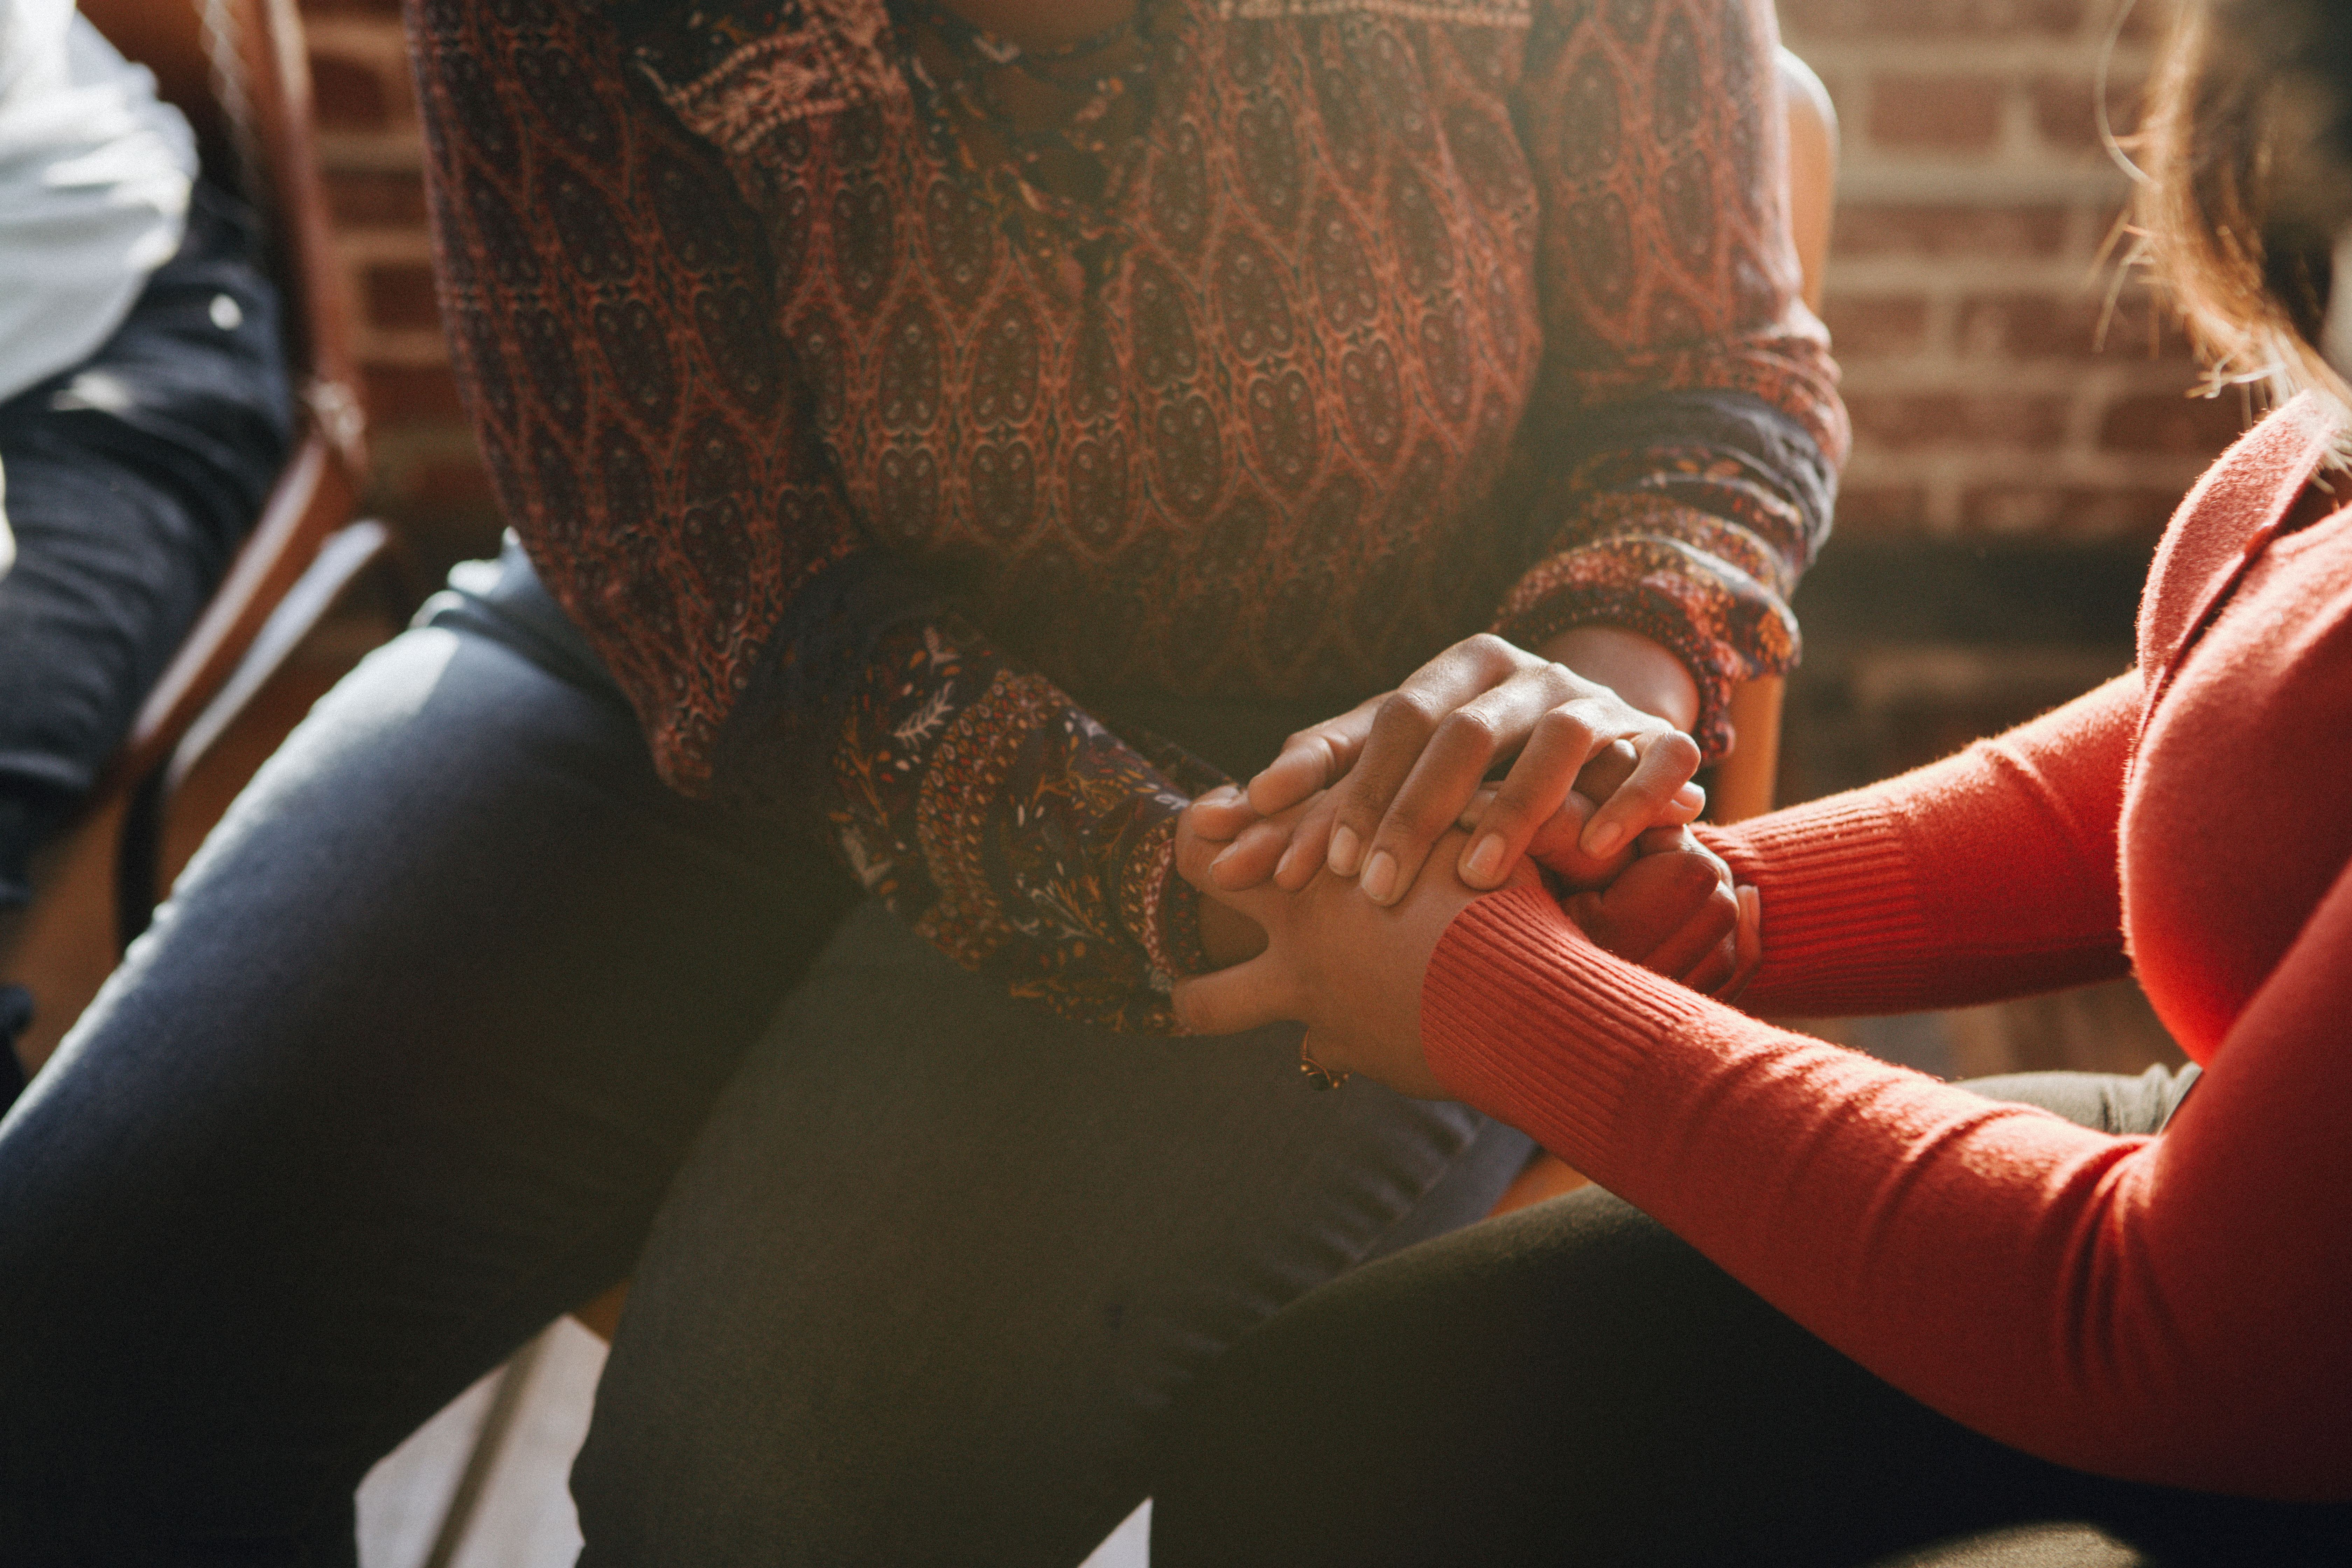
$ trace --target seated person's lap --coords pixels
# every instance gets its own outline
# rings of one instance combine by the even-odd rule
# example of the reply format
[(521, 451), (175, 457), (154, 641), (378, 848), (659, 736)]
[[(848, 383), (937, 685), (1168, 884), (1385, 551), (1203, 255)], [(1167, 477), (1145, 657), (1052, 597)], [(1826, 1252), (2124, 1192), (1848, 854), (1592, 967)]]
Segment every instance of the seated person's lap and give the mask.
[[(1315, 1097), (1296, 1081), (1296, 1042), (1114, 1039), (1008, 999), (871, 912), (850, 925), (747, 1064), (743, 1058), (856, 890), (816, 845), (671, 794), (655, 778), (631, 717), (516, 563), (500, 587), (450, 599), (330, 696), (231, 811), (131, 960), (0, 1134), (0, 1339), (47, 1353), (0, 1362), (0, 1529), (26, 1542), (63, 1521), (332, 1552), (349, 1538), (347, 1495), (373, 1458), (553, 1316), (635, 1272), (580, 1494), (600, 1536), (718, 1546), (789, 1519), (793, 1537), (980, 1561), (1093, 1544), (1139, 1497), (1141, 1434), (1169, 1390), (1261, 1316), (1386, 1242), (1476, 1216), (1511, 1175), (1528, 1145), (1467, 1112), (1362, 1092)], [(815, 1444), (794, 1416), (849, 1401), (862, 1413)], [(150, 1477), (129, 1500), (108, 1477)]]
[[(2088, 1521), (2167, 1563), (2334, 1563), (2352, 1541), (2352, 1515), (2108, 1481), (2032, 1458), (1938, 1415), (1804, 1331), (1639, 1211), (1599, 1188), (1587, 1188), (1376, 1263), (1310, 1298), (1235, 1347), (1181, 1405), (1163, 1472), (1155, 1477), (1154, 1563), (1437, 1568), (1451, 1563), (1859, 1563), (1948, 1538), (2040, 1521)], [(2057, 1072), (1979, 1080), (1990, 1096), (2035, 1104), (2118, 1132), (2154, 1131), (2194, 1079), (2194, 1071), (2126, 1079)], [(2031, 1538), (1985, 1563), (2042, 1563)], [(2076, 1541), (2104, 1568), (2120, 1554), (2091, 1538)]]

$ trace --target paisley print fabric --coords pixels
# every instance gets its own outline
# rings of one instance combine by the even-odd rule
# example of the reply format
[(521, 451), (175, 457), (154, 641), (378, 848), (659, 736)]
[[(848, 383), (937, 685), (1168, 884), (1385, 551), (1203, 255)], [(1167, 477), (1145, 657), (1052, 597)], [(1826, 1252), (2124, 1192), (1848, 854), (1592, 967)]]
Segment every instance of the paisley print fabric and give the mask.
[[(1452, 639), (1494, 625), (1525, 643), (1587, 621), (1634, 626), (1678, 651), (1702, 688), (1701, 743), (1719, 746), (1729, 686), (1794, 657), (1785, 594), (1820, 541), (1845, 432), (1822, 331), (1798, 302), (1765, 0), (1154, 0), (1150, 94), (1095, 203), (1070, 204), (971, 158), (933, 112), (884, 0), (636, 0), (589, 14), (542, 0), (411, 0), (445, 290), (460, 372), (500, 495), (549, 581), (629, 690), (673, 784), (821, 820), (852, 864), (946, 947), (1088, 1016), (1162, 1028), (1166, 974), (1187, 962), (1189, 897), (1169, 876), (1166, 829), (1184, 790), (1061, 695), (1128, 690), (1351, 702), (1393, 683)], [(928, 585), (899, 602), (829, 588), (877, 557)]]
[(1119, 1027), (1162, 1028), (1170, 976), (1199, 967), (1197, 932), (1187, 923), (1171, 929), (1164, 882), (1177, 811), (1218, 776), (1184, 758), (1171, 759), (1173, 779), (1076, 708), (1044, 678), (1013, 665), (954, 617), (894, 630), (874, 653), (875, 678), (862, 683), (849, 732), (835, 752), (830, 827), (854, 873), (936, 945), (967, 967), (1002, 976), (1012, 992)]

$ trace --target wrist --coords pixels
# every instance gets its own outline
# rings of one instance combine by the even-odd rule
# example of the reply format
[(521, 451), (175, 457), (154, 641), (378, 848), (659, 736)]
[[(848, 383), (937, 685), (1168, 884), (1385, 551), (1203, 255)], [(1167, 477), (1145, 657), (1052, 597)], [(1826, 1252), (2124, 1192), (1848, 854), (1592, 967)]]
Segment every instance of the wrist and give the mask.
[(1611, 688), (1625, 701), (1688, 732), (1699, 717), (1700, 695), (1696, 680), (1679, 658), (1664, 645), (1644, 635), (1612, 625), (1590, 624), (1570, 627), (1544, 639), (1535, 651), (1590, 679)]

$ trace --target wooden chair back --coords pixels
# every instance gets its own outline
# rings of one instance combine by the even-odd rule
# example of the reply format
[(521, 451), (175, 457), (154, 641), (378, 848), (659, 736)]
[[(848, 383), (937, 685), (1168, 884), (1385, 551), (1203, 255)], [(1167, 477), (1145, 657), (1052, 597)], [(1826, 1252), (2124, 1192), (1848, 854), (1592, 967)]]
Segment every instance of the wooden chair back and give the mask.
[(161, 94), (191, 120), (209, 176), (245, 198), (262, 217), (272, 270), (286, 306), (288, 350), (299, 403), (294, 452), (257, 526), (204, 616), (150, 698), (112, 771), (124, 779), (142, 779), (163, 763), (200, 711), (225, 685), (274, 606), (314, 558), (320, 542), (354, 511), (366, 470), (365, 427), (352, 353), (354, 332), (347, 288), (336, 259), (316, 158), (307, 58), (293, 0), (82, 0), (81, 11), (123, 54), (155, 73)]
[(336, 257), (316, 155), (307, 58), (294, 0), (81, 0), (81, 11), (125, 56), (154, 72), (161, 96), (181, 110), (194, 129), (207, 176), (245, 199), (261, 218), (272, 273), (284, 302), (287, 347), (298, 404), (293, 451), (252, 533), (206, 609), (142, 708), (129, 738), (94, 794), (91, 810), (131, 795), (118, 868), (120, 940), (126, 942), (142, 928), (157, 897), (155, 857), (168, 763), (199, 719), (230, 684), (274, 613), (312, 564), (327, 537), (352, 518), (367, 472), (365, 425), (353, 355), (354, 329), (348, 290)]

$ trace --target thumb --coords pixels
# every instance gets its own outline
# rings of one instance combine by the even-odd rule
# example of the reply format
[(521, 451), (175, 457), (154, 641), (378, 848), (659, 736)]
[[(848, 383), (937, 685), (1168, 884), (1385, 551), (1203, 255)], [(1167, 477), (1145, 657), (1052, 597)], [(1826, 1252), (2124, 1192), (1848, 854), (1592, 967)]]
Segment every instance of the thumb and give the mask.
[(1231, 967), (1176, 981), (1171, 995), (1177, 1019), (1187, 1033), (1210, 1036), (1236, 1034), (1290, 1017), (1293, 1014), (1269, 955), (1263, 955)]

